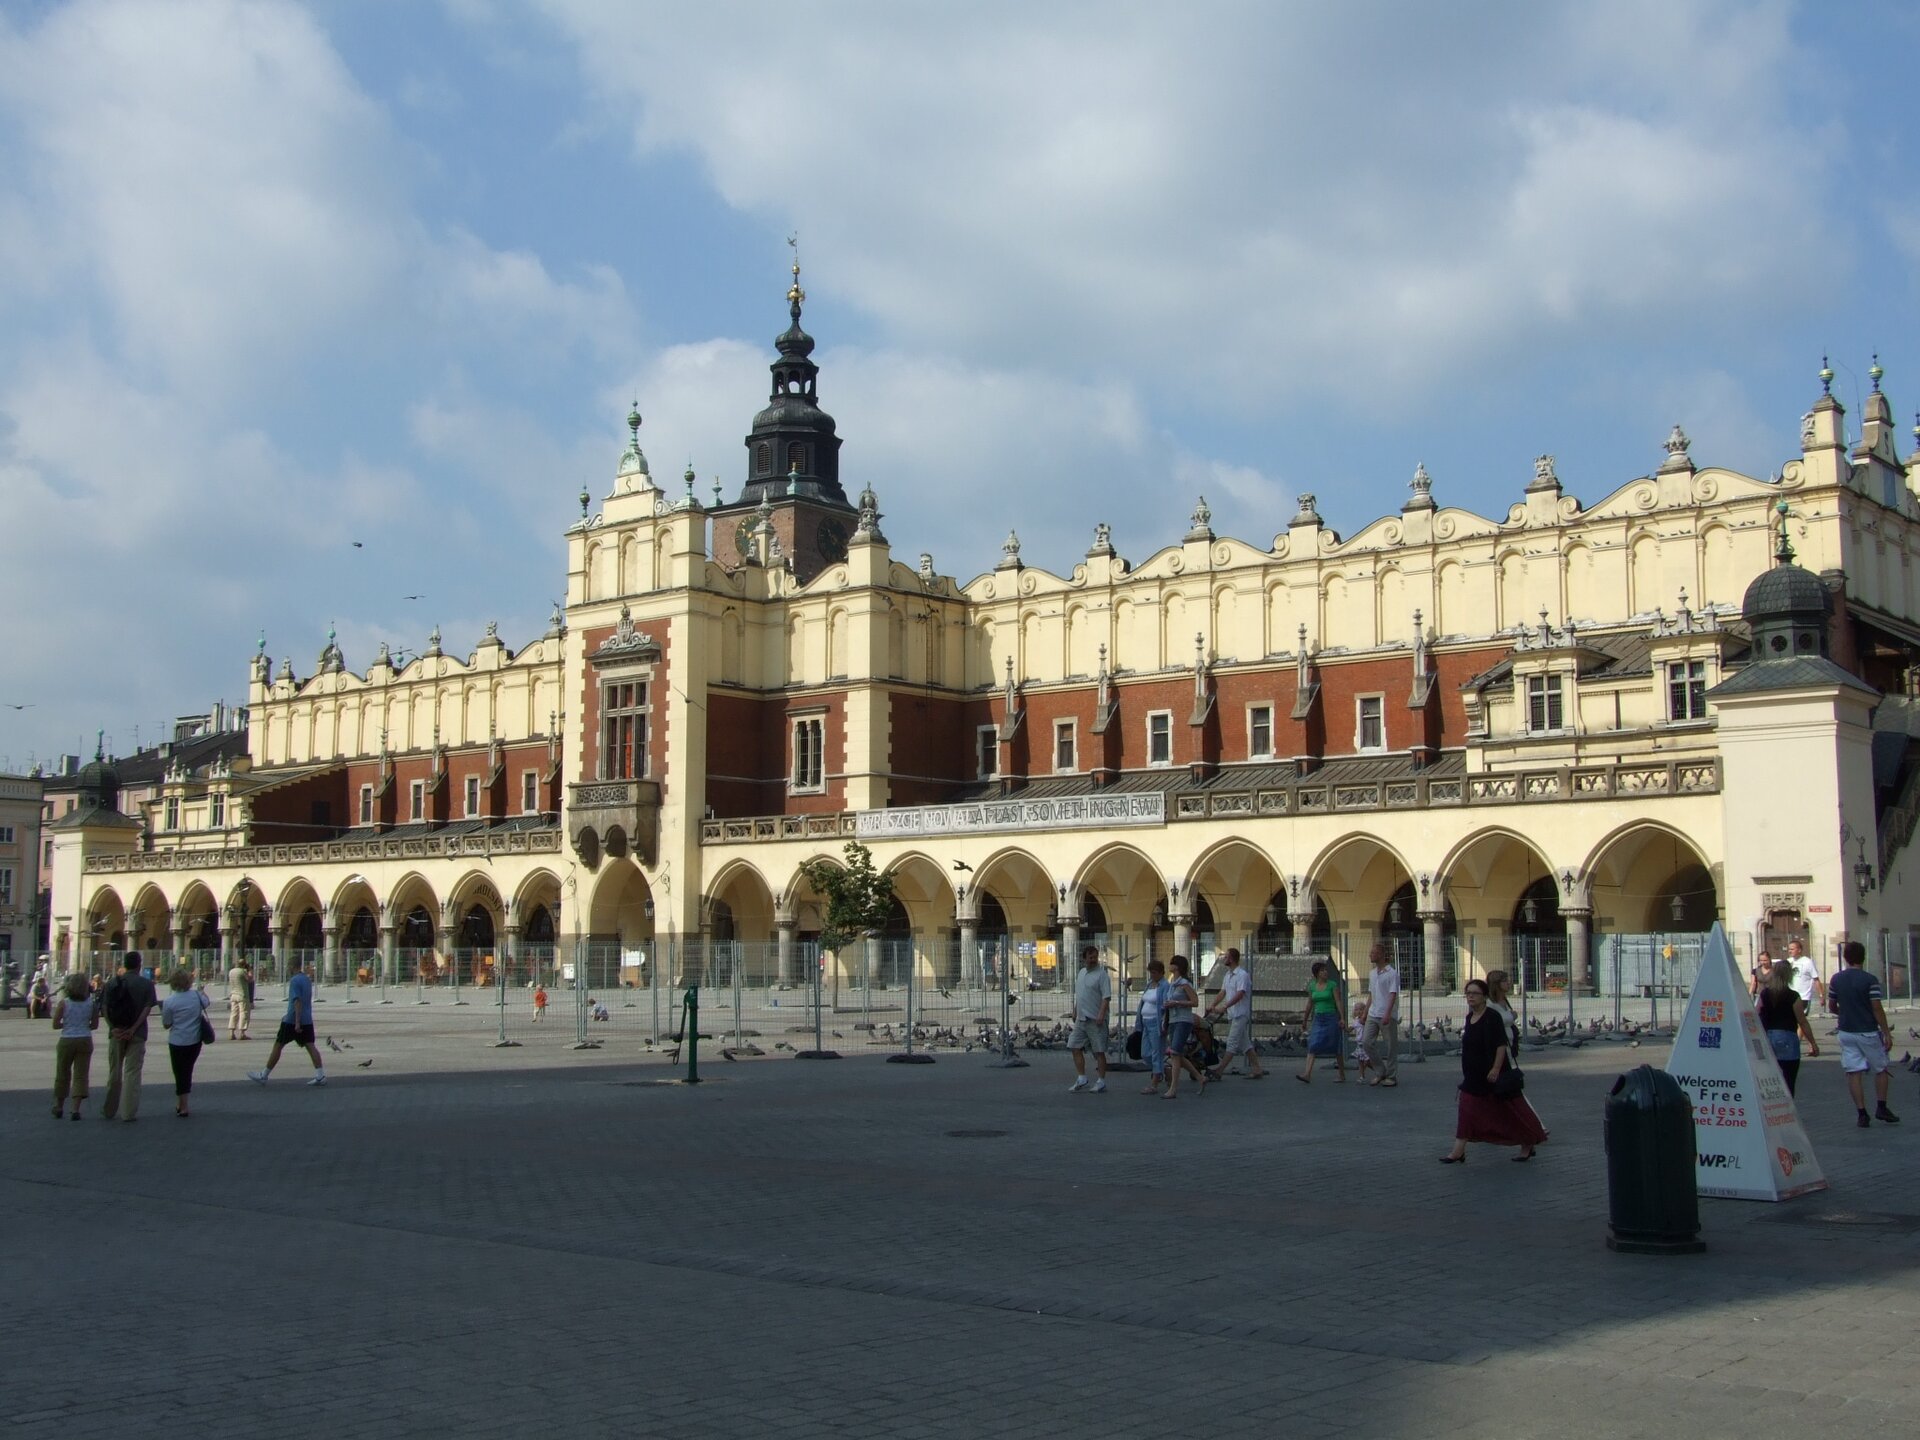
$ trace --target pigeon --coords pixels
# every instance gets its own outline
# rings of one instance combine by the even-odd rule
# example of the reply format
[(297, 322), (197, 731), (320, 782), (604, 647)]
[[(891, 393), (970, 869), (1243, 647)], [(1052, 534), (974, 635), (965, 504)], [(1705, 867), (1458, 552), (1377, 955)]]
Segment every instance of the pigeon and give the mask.
[(373, 1059), (370, 1058), (357, 1062), (357, 1068), (372, 1068), (374, 1064)]
[(330, 1035), (324, 1038), (329, 1049), (337, 1053), (342, 1053), (342, 1047)]
[(733, 1050), (723, 1048), (721, 1051), (722, 1058), (730, 1062), (737, 1062), (737, 1057)]
[(359, 549), (364, 547), (362, 542), (356, 541), (351, 542), (353, 548)]

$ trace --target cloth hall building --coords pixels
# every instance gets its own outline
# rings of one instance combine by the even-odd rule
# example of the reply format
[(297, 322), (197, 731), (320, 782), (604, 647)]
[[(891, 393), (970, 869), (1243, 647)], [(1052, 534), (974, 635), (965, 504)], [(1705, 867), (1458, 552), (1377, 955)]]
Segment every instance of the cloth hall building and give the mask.
[(767, 405), (752, 419), (738, 497), (715, 505), (655, 484), (639, 443), (640, 416), (602, 499), (585, 490), (568, 538), (567, 598), (544, 634), (515, 649), (491, 629), (469, 651), (375, 656), (357, 671), (331, 640), (308, 671), (252, 658), (244, 753), (170, 768), (153, 794), (123, 814), (113, 762), (101, 757), (80, 776), (80, 804), (53, 824), (52, 940), (58, 964), (82, 969), (122, 946), (230, 958), (312, 951), (327, 977), (530, 974), (530, 957), (575, 944), (641, 955), (670, 933), (688, 973), (725, 945), (758, 947), (769, 984), (794, 981), (822, 911), (801, 867), (858, 837), (896, 881), (895, 939), (929, 981), (1030, 940), (1095, 941), (1131, 955), (1231, 943), (1360, 957), (1384, 936), (1436, 990), (1505, 960), (1527, 939), (1562, 957), (1568, 987), (1595, 986), (1599, 937), (1728, 927), (1745, 945), (1910, 932), (1920, 885), (1912, 834), (1920, 806), (1920, 455), (1901, 459), (1878, 367), (1857, 429), (1821, 378), (1794, 454), (1769, 480), (1700, 465), (1676, 426), (1652, 470), (1588, 505), (1565, 491), (1545, 455), (1495, 518), (1445, 506), (1422, 469), (1401, 508), (1345, 538), (1324, 525), (1310, 494), (1272, 538), (1216, 535), (1203, 500), (1142, 560), (1123, 558), (1102, 524), (1070, 574), (1027, 565), (1013, 533), (985, 572), (965, 581), (891, 549), (871, 487), (849, 499), (795, 273)]

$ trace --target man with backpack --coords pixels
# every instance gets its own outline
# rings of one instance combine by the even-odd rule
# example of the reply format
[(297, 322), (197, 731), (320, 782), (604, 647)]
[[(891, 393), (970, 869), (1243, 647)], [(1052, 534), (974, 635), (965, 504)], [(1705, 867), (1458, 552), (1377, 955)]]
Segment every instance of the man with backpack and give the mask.
[(103, 1013), (110, 1032), (108, 1052), (108, 1084), (101, 1117), (109, 1121), (119, 1118), (131, 1124), (137, 1117), (148, 1030), (147, 1018), (159, 1000), (153, 982), (143, 974), (143, 960), (140, 952), (128, 951), (124, 957), (122, 971), (104, 986)]

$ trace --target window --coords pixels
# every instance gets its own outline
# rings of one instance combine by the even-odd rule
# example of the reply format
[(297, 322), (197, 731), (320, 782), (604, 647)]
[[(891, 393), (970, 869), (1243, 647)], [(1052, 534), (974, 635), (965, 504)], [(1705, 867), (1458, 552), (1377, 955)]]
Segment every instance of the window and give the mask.
[(53, 863), (53, 841), (49, 839), (43, 843), (43, 869), (51, 870)]
[(1071, 720), (1056, 720), (1054, 730), (1054, 771), (1061, 773), (1071, 773), (1077, 769), (1077, 724)]
[(13, 902), (14, 886), (14, 873), (12, 867), (0, 867), (0, 905), (11, 906)]
[(425, 786), (424, 781), (416, 780), (410, 784), (410, 819), (417, 822), (423, 820), (425, 809), (424, 804)]
[(374, 817), (374, 790), (372, 784), (363, 784), (359, 791), (359, 824), (363, 826), (372, 825)]
[(758, 473), (762, 475), (769, 475), (772, 471), (772, 449), (770, 443), (762, 442), (757, 447), (756, 452)]
[(788, 447), (789, 472), (794, 471), (806, 472), (806, 453), (804, 445), (795, 442)]
[(538, 774), (537, 770), (527, 770), (523, 772), (522, 791), (522, 813), (533, 814), (539, 812)]
[(648, 772), (649, 688), (647, 681), (627, 680), (606, 683), (602, 692), (602, 734), (601, 779), (643, 778)]
[(1668, 719), (1675, 721), (1702, 720), (1706, 718), (1705, 692), (1706, 688), (1706, 665), (1703, 659), (1668, 663)]
[(1356, 697), (1356, 716), (1355, 749), (1361, 751), (1381, 751), (1387, 748), (1384, 725), (1384, 697), (1380, 695), (1363, 695)]
[(313, 826), (324, 828), (331, 828), (331, 816), (330, 801), (324, 800), (316, 800), (311, 803), (310, 810), (310, 819)]
[(998, 773), (998, 735), (997, 727), (989, 725), (978, 727), (976, 734), (976, 772), (979, 779), (993, 779)]
[(15, 843), (15, 828), (10, 825), (0, 825), (0, 844), (11, 845)]
[(1172, 762), (1171, 748), (1171, 728), (1172, 716), (1170, 711), (1155, 711), (1147, 715), (1147, 735), (1148, 765), (1158, 767), (1170, 766)]
[(209, 828), (219, 829), (224, 827), (226, 820), (225, 798), (224, 794), (214, 793), (209, 798)]
[(1562, 730), (1564, 725), (1562, 677), (1558, 675), (1533, 675), (1527, 679), (1528, 713), (1528, 729), (1530, 733), (1548, 733)]
[(792, 728), (792, 753), (791, 788), (797, 792), (816, 792), (824, 789), (824, 722), (822, 716), (796, 718)]
[(481, 788), (479, 776), (468, 776), (465, 782), (465, 815), (469, 818), (479, 817), (481, 805)]
[(164, 803), (164, 828), (168, 831), (175, 831), (179, 829), (180, 814), (179, 799), (169, 797)]
[(1250, 758), (1262, 758), (1271, 757), (1273, 753), (1273, 736), (1272, 707), (1268, 705), (1255, 705), (1248, 708), (1248, 753)]

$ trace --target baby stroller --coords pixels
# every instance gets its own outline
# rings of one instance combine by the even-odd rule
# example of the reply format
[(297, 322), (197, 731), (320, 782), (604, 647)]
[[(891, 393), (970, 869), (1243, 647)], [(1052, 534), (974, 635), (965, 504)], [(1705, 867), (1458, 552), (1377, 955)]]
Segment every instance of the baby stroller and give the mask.
[(1222, 1058), (1222, 1051), (1210, 1024), (1202, 1014), (1196, 1011), (1193, 1017), (1191, 1036), (1185, 1048), (1177, 1054), (1169, 1052), (1168, 1065), (1184, 1064), (1196, 1079), (1204, 1079), (1206, 1072), (1218, 1066)]

